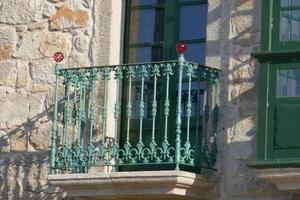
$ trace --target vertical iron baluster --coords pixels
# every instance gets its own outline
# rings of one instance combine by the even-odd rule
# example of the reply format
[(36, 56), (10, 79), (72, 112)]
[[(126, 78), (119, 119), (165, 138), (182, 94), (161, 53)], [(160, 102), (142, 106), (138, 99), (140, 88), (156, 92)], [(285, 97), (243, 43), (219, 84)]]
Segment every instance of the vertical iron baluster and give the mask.
[(151, 141), (149, 145), (151, 150), (151, 161), (154, 157), (154, 153), (157, 146), (156, 142), (155, 141), (155, 128), (156, 124), (157, 108), (157, 96), (156, 98), (157, 92), (157, 78), (160, 76), (159, 65), (155, 64), (154, 63), (151, 76), (154, 78), (154, 89), (153, 94), (152, 109), (152, 113), (151, 111), (152, 117), (152, 132)]
[(107, 115), (108, 94), (108, 82), (110, 79), (110, 69), (106, 67), (107, 68), (105, 68), (101, 70), (102, 74), (102, 79), (104, 82), (104, 99), (102, 111), (101, 115), (102, 121), (102, 131), (101, 129), (102, 134), (101, 139), (101, 143), (99, 147), (100, 154), (100, 160), (104, 159), (103, 160), (105, 165), (107, 163), (106, 156), (107, 150), (106, 133)]
[(179, 168), (181, 157), (181, 122), (182, 124), (181, 117), (181, 104), (182, 86), (182, 78), (183, 68), (185, 63), (185, 59), (183, 54), (179, 54), (178, 63), (179, 67), (179, 71), (178, 90), (177, 104), (176, 123), (176, 129), (175, 134), (176, 132), (175, 147), (175, 154), (176, 170), (179, 170)]
[(187, 130), (186, 143), (189, 143), (190, 141), (190, 136), (189, 138), (190, 130), (190, 125), (191, 109), (191, 88), (193, 72), (193, 66), (194, 65), (190, 64), (189, 63), (187, 72), (188, 80), (188, 96), (186, 108), (187, 125)]
[[(115, 75), (114, 79), (116, 80), (116, 100), (114, 110), (115, 128), (115, 136), (114, 141), (112, 145), (112, 157), (115, 158), (115, 164), (119, 164), (118, 155), (119, 145), (117, 141), (118, 133), (119, 121), (120, 117), (121, 105), (120, 98), (121, 100), (121, 87), (122, 87), (121, 83), (123, 78), (123, 74), (122, 67), (118, 66), (115, 70)], [(115, 171), (115, 166), (113, 166), (112, 171)]]
[(145, 77), (147, 77), (147, 70), (145, 65), (142, 65), (140, 70), (139, 73), (141, 80), (141, 94), (140, 105), (140, 110), (139, 112), (140, 116), (139, 133), (139, 140), (137, 146), (139, 153), (139, 158), (137, 159), (141, 160), (142, 152), (142, 150), (144, 146), (142, 139), (143, 139), (142, 133), (144, 113), (144, 91)]
[(97, 75), (97, 71), (94, 67), (91, 71), (91, 81), (92, 79), (91, 88), (91, 92), (90, 109), (90, 127), (89, 132), (90, 130), (89, 137), (89, 145), (92, 145), (94, 124), (95, 118), (95, 101), (96, 85)]
[(129, 133), (130, 135), (130, 124), (132, 112), (132, 103), (131, 99), (132, 87), (132, 80), (135, 76), (135, 72), (134, 69), (136, 69), (132, 66), (129, 66), (127, 69), (126, 78), (128, 78), (128, 96), (126, 110), (127, 125), (126, 136), (126, 140), (124, 145), (125, 151), (125, 157), (126, 161), (128, 161), (129, 155), (129, 151), (131, 147), (130, 138)]
[(204, 74), (206, 81), (206, 95), (204, 113), (204, 143), (202, 151), (202, 166), (208, 167), (209, 159), (209, 155), (208, 138), (208, 131), (209, 113), (209, 108), (210, 92), (211, 82), (210, 77), (211, 75), (209, 70), (207, 69), (205, 69), (205, 76)]
[(162, 145), (164, 152), (164, 157), (163, 159), (165, 160), (167, 156), (168, 152), (168, 148), (170, 144), (169, 145), (168, 136), (168, 120), (170, 108), (169, 90), (170, 78), (171, 75), (173, 75), (172, 64), (168, 63), (165, 65), (164, 66), (164, 71), (163, 76), (167, 77), (166, 78), (166, 94), (164, 106), (165, 123), (164, 138)]
[(83, 148), (83, 143), (85, 131), (86, 123), (87, 114), (86, 111), (87, 113), (86, 105), (87, 107), (86, 102), (86, 100), (88, 96), (87, 93), (87, 83), (88, 85), (87, 79), (88, 78), (84, 77), (83, 86), (82, 104), (83, 105), (82, 108), (82, 116), (81, 123), (82, 121), (81, 128), (82, 126), (81, 131), (82, 131), (81, 134), (81, 138), (80, 143), (81, 141), (81, 145)]
[(78, 81), (77, 76), (75, 76), (73, 81), (74, 93), (73, 107), (72, 116), (72, 145), (74, 148), (75, 144), (75, 133), (77, 117), (78, 110), (76, 109), (78, 109), (77, 102), (77, 97)]
[(65, 76), (65, 93), (64, 102), (64, 106), (63, 111), (64, 109), (63, 116), (63, 142), (64, 146), (67, 146), (68, 142), (68, 131), (69, 113), (69, 108), (70, 98), (71, 80), (71, 75), (68, 70)]
[(56, 78), (55, 85), (54, 104), (54, 110), (53, 125), (51, 141), (51, 174), (54, 174), (55, 172), (55, 168), (56, 152), (57, 148), (56, 144), (57, 140), (58, 120), (58, 105), (59, 83), (60, 69), (60, 65), (57, 64), (55, 68), (55, 72)]
[(83, 70), (79, 70), (79, 101), (78, 118), (78, 141), (77, 143), (78, 147), (82, 148), (83, 136), (83, 130), (84, 124), (83, 124), (85, 116), (84, 103), (85, 94), (84, 89), (85, 85), (84, 81), (85, 71)]
[(200, 129), (200, 119), (202, 112), (203, 106), (202, 108), (201, 99), (201, 93), (200, 95), (201, 89), (201, 78), (202, 68), (201, 70), (198, 74), (197, 72), (197, 82), (198, 86), (196, 95), (197, 95), (195, 103), (195, 116), (196, 124), (195, 143), (195, 152), (196, 164), (202, 165), (201, 164), (201, 157), (202, 139), (202, 129)]
[(110, 79), (110, 69), (108, 68), (104, 68), (103, 72), (103, 76), (102, 77), (104, 81), (104, 100), (102, 112), (102, 143), (105, 143), (106, 133), (107, 114), (108, 97), (108, 83)]
[(213, 141), (211, 145), (210, 160), (210, 166), (208, 166), (212, 168), (215, 164), (216, 162), (217, 150), (217, 140), (216, 142), (218, 124), (219, 116), (219, 96), (218, 92), (219, 86), (218, 74), (219, 73), (215, 72), (216, 73), (214, 77), (215, 78), (214, 83), (214, 97), (215, 103), (213, 117)]
[(185, 152), (183, 153), (185, 154), (183, 162), (188, 161), (192, 163), (193, 161), (194, 160), (190, 158), (190, 150), (191, 146), (190, 141), (190, 127), (191, 109), (192, 106), (191, 101), (191, 92), (192, 78), (194, 74), (194, 65), (192, 64), (190, 64), (186, 67), (189, 69), (187, 69), (188, 83), (188, 94), (186, 110), (187, 124), (187, 128), (186, 141), (184, 145)]

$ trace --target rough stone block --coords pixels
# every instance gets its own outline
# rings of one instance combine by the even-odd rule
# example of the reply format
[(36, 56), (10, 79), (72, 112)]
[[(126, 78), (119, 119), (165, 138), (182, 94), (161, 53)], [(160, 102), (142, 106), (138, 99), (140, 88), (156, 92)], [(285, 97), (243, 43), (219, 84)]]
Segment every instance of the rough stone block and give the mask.
[(29, 78), (28, 63), (26, 62), (18, 62), (18, 70), (17, 81), (17, 85), (16, 83), (17, 88), (27, 88), (29, 80)]
[(8, 60), (9, 61), (4, 61), (0, 62), (0, 86), (8, 86), (12, 87), (15, 86), (16, 81), (16, 77), (17, 73), (16, 66), (15, 62)]
[(47, 57), (48, 58), (52, 58), (54, 54), (58, 51), (63, 52), (65, 56), (69, 54), (70, 50), (70, 43), (71, 39), (69, 34), (65, 33), (54, 33), (43, 31), (39, 31), (41, 32), (24, 32), (21, 37), (22, 37), (22, 40), (19, 47), (14, 54), (15, 57), (25, 59), (39, 59)]
[(44, 59), (40, 61), (32, 61), (29, 63), (30, 73), (31, 77), (34, 82), (43, 83), (54, 83), (55, 79), (55, 65), (52, 60), (49, 59), (49, 60)]
[(84, 10), (74, 10), (70, 9), (67, 5), (62, 5), (58, 10), (56, 14), (51, 17), (50, 28), (52, 30), (62, 30), (76, 28), (87, 26), (89, 23), (89, 16), (88, 11)]
[(0, 129), (9, 128), (22, 125), (23, 124), (42, 114), (44, 98), (37, 95), (16, 94), (12, 94), (3, 99), (0, 103)]
[(52, 123), (50, 122), (41, 122), (37, 124), (37, 128), (32, 131), (30, 135), (30, 141), (33, 146), (36, 150), (44, 150), (50, 148), (51, 142), (51, 137)]
[[(11, 58), (15, 44), (15, 39), (16, 35), (14, 29), (10, 27), (6, 26), (2, 27), (0, 27), (0, 61), (2, 60), (6, 60)], [(1, 12), (1, 6), (0, 7), (0, 14)], [(1, 5), (1, 1), (0, 0), (0, 5)], [(0, 15), (1, 17), (1, 13)]]
[(10, 0), (0, 0), (0, 21), (1, 23), (12, 24), (26, 24), (31, 22), (35, 22), (42, 19), (43, 9), (43, 5), (48, 2), (45, 0)]
[(14, 152), (23, 152), (27, 150), (28, 142), (27, 136), (25, 132), (26, 131), (20, 130), (15, 131), (17, 132), (13, 131), (11, 134), (10, 139), (10, 150)]

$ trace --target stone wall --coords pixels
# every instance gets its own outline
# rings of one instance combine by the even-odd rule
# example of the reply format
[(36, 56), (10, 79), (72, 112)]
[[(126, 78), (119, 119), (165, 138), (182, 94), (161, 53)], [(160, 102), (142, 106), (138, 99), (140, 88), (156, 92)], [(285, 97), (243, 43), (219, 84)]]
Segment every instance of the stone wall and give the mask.
[(216, 189), (218, 196), (217, 200), (248, 200), (252, 199), (265, 200), (273, 199), (278, 200), (299, 199), (300, 197), (285, 193), (279, 193), (275, 186), (268, 182), (259, 178), (254, 170), (249, 168), (247, 164), (255, 160), (256, 148), (257, 121), (258, 101), (258, 88), (259, 64), (250, 54), (254, 51), (259, 51), (260, 42), (261, 0), (209, 0), (208, 26), (207, 33), (207, 53), (206, 64), (211, 66), (220, 68), (222, 70), (221, 83), (221, 111), (219, 128), (218, 145), (219, 149), (218, 158), (218, 165), (220, 180), (218, 187)]
[[(60, 51), (65, 55), (65, 59), (62, 63), (64, 67), (70, 67), (96, 65), (120, 62), (121, 19), (122, 7), (120, 0), (20, 0), (0, 0), (0, 194), (0, 199), (59, 199), (64, 196), (63, 191), (49, 186), (47, 182), (50, 148), (50, 138), (52, 125), (54, 82), (54, 64), (53, 56), (55, 52)], [(112, 21), (118, 24), (117, 29), (111, 30)], [(110, 51), (112, 47), (116, 52), (112, 61)], [(115, 11), (111, 10), (112, 5), (116, 6)], [(112, 43), (110, 33), (115, 37)], [(118, 12), (112, 16), (111, 12)]]
[[(50, 134), (52, 125), (54, 70), (53, 54), (57, 51), (62, 51), (66, 59), (62, 62), (65, 67), (74, 66), (112, 64), (120, 63), (122, 55), (122, 28), (124, 24), (122, 0), (0, 0), (0, 187), (1, 199), (61, 199), (65, 195), (62, 190), (51, 187), (47, 184), (47, 180), (49, 161)], [(258, 94), (258, 62), (251, 57), (250, 53), (259, 49), (260, 39), (260, 18), (261, 0), (209, 0), (209, 5), (207, 37), (207, 53), (206, 64), (222, 69), (221, 86), (221, 111), (218, 141), (219, 150), (217, 166), (219, 170), (220, 181), (215, 191), (218, 200), (248, 200), (252, 199), (265, 200), (291, 200), (300, 198), (296, 196), (278, 192), (275, 186), (257, 177), (255, 171), (247, 167), (247, 164), (255, 159), (255, 154)]]

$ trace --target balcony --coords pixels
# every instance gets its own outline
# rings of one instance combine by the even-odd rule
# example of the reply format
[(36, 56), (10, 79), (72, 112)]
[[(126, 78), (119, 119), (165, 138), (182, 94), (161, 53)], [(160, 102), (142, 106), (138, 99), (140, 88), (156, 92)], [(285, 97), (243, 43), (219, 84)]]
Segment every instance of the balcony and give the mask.
[(208, 199), (216, 182), (214, 166), (216, 162), (217, 150), (216, 142), (219, 106), (218, 91), (219, 70), (184, 60), (182, 53), (178, 60), (147, 63), (75, 68), (64, 68), (58, 64), (56, 68), (56, 77), (52, 142), (50, 170), (49, 181), (53, 184), (64, 188), (70, 197), (98, 199), (143, 199), (147, 198), (178, 199)]

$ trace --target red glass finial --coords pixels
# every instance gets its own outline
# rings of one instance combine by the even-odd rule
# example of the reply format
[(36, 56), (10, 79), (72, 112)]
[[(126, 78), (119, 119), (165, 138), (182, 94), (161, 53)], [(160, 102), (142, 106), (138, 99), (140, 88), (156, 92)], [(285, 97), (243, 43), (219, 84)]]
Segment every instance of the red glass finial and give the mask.
[(64, 56), (62, 52), (56, 52), (54, 55), (54, 60), (59, 63), (60, 62), (64, 59)]
[(183, 54), (186, 50), (187, 48), (187, 44), (184, 42), (178, 42), (176, 45), (176, 49), (179, 54)]

